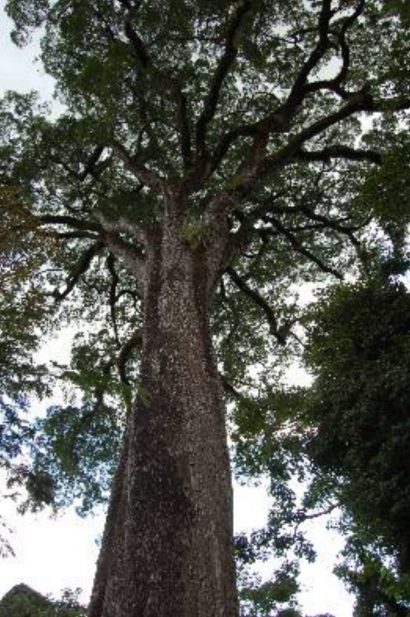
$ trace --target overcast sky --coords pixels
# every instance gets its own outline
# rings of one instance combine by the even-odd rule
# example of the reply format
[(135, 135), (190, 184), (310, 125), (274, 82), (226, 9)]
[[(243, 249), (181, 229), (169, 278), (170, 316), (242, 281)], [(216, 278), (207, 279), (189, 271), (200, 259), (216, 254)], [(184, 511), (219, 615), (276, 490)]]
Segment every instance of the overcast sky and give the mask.
[[(72, 509), (52, 519), (48, 511), (35, 515), (29, 514), (22, 516), (17, 515), (12, 501), (3, 499), (0, 505), (0, 513), (14, 530), (10, 540), (17, 556), (0, 561), (0, 597), (14, 585), (23, 582), (43, 593), (59, 594), (62, 589), (80, 587), (84, 590), (82, 600), (87, 602), (92, 582), (98, 550), (96, 541), (102, 531), (104, 516), (103, 512), (86, 520), (79, 519)], [(337, 617), (352, 617), (352, 600), (336, 577), (331, 573), (337, 552), (342, 548), (342, 541), (332, 532), (326, 530), (323, 523), (316, 521), (311, 524), (311, 538), (319, 555), (315, 565), (303, 567), (302, 578), (303, 590), (300, 599), (304, 612), (309, 615), (328, 612), (332, 613)], [(36, 89), (44, 100), (51, 99), (53, 86), (52, 80), (43, 74), (40, 64), (33, 62), (39, 50), (35, 43), (22, 50), (12, 44), (9, 37), (10, 23), (3, 12), (4, 0), (0, 0), (0, 93), (10, 89), (25, 92)], [(235, 531), (249, 531), (265, 523), (271, 501), (263, 487), (253, 488), (235, 487)], [(67, 341), (63, 338), (49, 343), (42, 352), (61, 361), (67, 356)], [(263, 565), (263, 574), (268, 577), (276, 565), (269, 563)], [(0, 478), (0, 497), (3, 492)]]

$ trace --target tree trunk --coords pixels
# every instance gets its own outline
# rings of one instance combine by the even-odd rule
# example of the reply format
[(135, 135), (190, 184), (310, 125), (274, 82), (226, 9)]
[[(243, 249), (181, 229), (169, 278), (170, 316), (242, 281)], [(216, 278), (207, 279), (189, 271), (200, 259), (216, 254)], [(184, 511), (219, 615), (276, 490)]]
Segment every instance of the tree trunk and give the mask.
[(140, 380), (135, 409), (131, 415), (111, 498), (88, 617), (236, 617), (237, 605), (232, 540), (232, 498), (230, 468), (227, 447), (223, 398), (209, 331), (208, 315), (213, 283), (204, 251), (190, 249), (180, 236), (181, 225), (168, 220), (148, 251), (145, 282), (145, 316)]

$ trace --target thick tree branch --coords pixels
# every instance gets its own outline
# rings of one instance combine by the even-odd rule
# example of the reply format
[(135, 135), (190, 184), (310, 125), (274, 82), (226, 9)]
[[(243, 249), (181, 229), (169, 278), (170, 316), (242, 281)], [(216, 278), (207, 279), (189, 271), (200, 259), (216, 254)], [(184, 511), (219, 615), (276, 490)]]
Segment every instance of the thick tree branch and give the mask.
[(115, 234), (104, 230), (100, 235), (103, 241), (111, 252), (119, 261), (135, 278), (138, 284), (142, 285), (144, 278), (144, 263), (141, 257), (141, 251), (131, 244)]
[[(82, 231), (82, 236), (84, 233), (88, 236), (90, 231), (97, 232), (98, 241), (104, 243), (107, 247), (123, 264), (126, 269), (136, 277), (138, 282), (141, 284), (144, 276), (144, 255), (141, 249), (135, 245), (131, 244), (119, 236), (121, 232), (129, 233), (135, 239), (141, 242), (145, 238), (141, 228), (122, 217), (117, 221), (112, 221), (106, 218), (101, 213), (96, 216), (98, 216), (98, 222), (88, 221), (69, 216), (61, 215), (46, 215), (39, 217), (40, 223), (55, 225), (63, 225)], [(69, 237), (79, 237), (79, 232), (72, 233), (67, 231)]]
[(223, 134), (220, 139), (211, 158), (211, 161), (209, 171), (209, 175), (215, 171), (228, 152), (232, 144), (240, 137), (246, 137), (255, 136), (258, 130), (259, 123), (252, 123), (254, 124), (242, 125), (237, 127)]
[(92, 244), (80, 257), (74, 269), (71, 273), (67, 280), (65, 289), (61, 292), (57, 290), (53, 291), (53, 295), (57, 301), (62, 301), (69, 295), (79, 281), (82, 276), (89, 268), (93, 259), (101, 251), (104, 246), (102, 242), (99, 241)]
[(119, 0), (121, 5), (125, 8), (124, 31), (132, 47), (137, 62), (145, 69), (150, 64), (150, 58), (146, 46), (141, 38), (137, 33), (132, 24), (132, 20), (135, 15), (135, 7), (127, 0)]
[(79, 180), (82, 181), (90, 174), (93, 175), (94, 170), (97, 163), (102, 155), (104, 150), (104, 146), (96, 146), (91, 155), (86, 163), (82, 172), (78, 176)]
[(80, 230), (89, 231), (94, 231), (98, 232), (101, 230), (101, 226), (97, 223), (89, 220), (79, 219), (75, 217), (63, 215), (43, 215), (38, 217), (39, 222), (44, 224), (57, 225), (61, 225), (69, 227)]
[(49, 231), (43, 232), (47, 235), (59, 239), (87, 239), (98, 240), (99, 238), (97, 234), (90, 232), (86, 231), (82, 231), (78, 230), (80, 231), (58, 232), (53, 231)]
[(238, 288), (250, 298), (263, 312), (268, 322), (271, 334), (277, 339), (280, 344), (284, 345), (286, 341), (281, 332), (275, 315), (272, 309), (264, 298), (260, 294), (259, 292), (249, 287), (249, 285), (238, 274), (232, 267), (228, 267), (225, 271)]
[(134, 333), (124, 344), (121, 349), (118, 355), (116, 362), (120, 377), (122, 383), (126, 385), (130, 385), (127, 374), (126, 369), (127, 364), (130, 358), (132, 351), (142, 345), (142, 334), (140, 328), (134, 332)]
[(331, 0), (322, 0), (322, 4), (318, 22), (318, 28), (319, 38), (317, 44), (300, 70), (295, 80), (283, 109), (288, 117), (292, 115), (302, 102), (306, 93), (306, 86), (308, 78), (313, 69), (317, 66), (328, 50), (330, 46), (329, 37), (329, 33), (330, 21), (333, 14), (331, 8)]
[[(260, 181), (273, 174), (277, 169), (290, 162), (298, 155), (304, 143), (358, 112), (366, 110), (372, 107), (373, 100), (368, 91), (364, 90), (357, 93), (350, 98), (347, 103), (334, 112), (318, 120), (295, 135), (288, 142), (288, 143), (272, 155), (264, 158), (255, 169), (253, 164), (244, 166), (240, 173), (243, 177), (242, 182), (238, 182), (237, 190), (248, 192), (254, 186), (255, 182)], [(344, 151), (348, 154), (351, 154), (351, 149)], [(341, 150), (339, 150), (339, 157), (341, 154)]]
[(340, 280), (343, 280), (343, 276), (340, 272), (326, 264), (318, 257), (303, 245), (296, 236), (285, 227), (277, 218), (270, 216), (269, 220), (282, 235), (286, 237), (293, 248), (296, 252), (304, 256), (314, 263), (324, 272), (328, 274), (331, 274)]
[(349, 30), (363, 12), (365, 3), (365, 0), (360, 0), (354, 12), (343, 20), (340, 30), (336, 35), (337, 43), (340, 49), (342, 62), (341, 68), (335, 78), (328, 80), (322, 80), (311, 82), (305, 86), (305, 93), (312, 93), (323, 89), (327, 89), (332, 91), (339, 96), (347, 99), (349, 95), (342, 86), (343, 82), (347, 79), (350, 66), (350, 48), (348, 44), (346, 36)]
[(187, 99), (184, 93), (181, 90), (179, 97), (178, 116), (180, 131), (180, 142), (181, 152), (184, 164), (184, 168), (188, 169), (191, 163), (192, 158), (191, 141), (190, 130), (187, 109)]
[(384, 99), (373, 99), (365, 111), (377, 113), (393, 112), (404, 111), (410, 109), (410, 97), (394, 97), (396, 98)]
[(185, 171), (190, 168), (192, 161), (192, 155), (191, 132), (188, 108), (188, 101), (181, 85), (177, 79), (172, 79), (172, 88), (177, 106), (177, 120), (181, 153)]
[[(143, 247), (146, 245), (147, 239), (143, 229), (139, 224), (129, 219), (123, 215), (114, 219), (108, 218), (101, 212), (99, 212), (95, 215), (103, 230), (112, 234), (117, 235), (124, 233), (132, 237), (132, 239), (138, 241)], [(143, 251), (135, 246), (135, 251), (139, 251), (139, 257), (143, 262), (144, 258), (144, 254)]]
[(321, 161), (328, 162), (332, 159), (336, 158), (340, 158), (348, 160), (359, 161), (367, 160), (371, 162), (379, 164), (382, 162), (382, 158), (381, 154), (373, 150), (356, 149), (343, 145), (335, 145), (319, 150), (309, 151), (301, 148), (298, 152), (296, 152), (294, 158), (304, 161)]
[(115, 259), (113, 255), (109, 254), (106, 264), (111, 277), (109, 292), (109, 302), (111, 318), (113, 326), (115, 339), (118, 345), (119, 343), (118, 328), (117, 324), (116, 313), (117, 291), (118, 284), (119, 282), (119, 278), (115, 268)]
[(119, 0), (126, 10), (124, 29), (125, 34), (131, 44), (135, 56), (137, 61), (145, 71), (148, 67), (170, 90), (174, 98), (177, 109), (177, 120), (181, 152), (185, 170), (191, 165), (191, 140), (187, 98), (183, 91), (183, 87), (178, 80), (155, 67), (148, 52), (147, 47), (132, 25), (132, 19), (135, 13), (135, 8), (126, 0)]
[(208, 174), (213, 173), (226, 155), (230, 147), (238, 138), (251, 136), (255, 138), (253, 149), (258, 146), (257, 141), (267, 143), (269, 135), (274, 131), (283, 132), (289, 130), (291, 118), (302, 103), (307, 94), (323, 89), (329, 89), (348, 101), (355, 96), (344, 91), (341, 85), (347, 76), (350, 62), (350, 51), (346, 39), (348, 30), (361, 14), (364, 6), (364, 0), (360, 0), (354, 12), (344, 20), (338, 35), (338, 40), (342, 56), (342, 66), (337, 76), (333, 79), (308, 83), (308, 78), (311, 73), (319, 64), (321, 60), (333, 44), (330, 40), (331, 28), (330, 21), (335, 12), (331, 10), (331, 0), (323, 0), (318, 22), (319, 39), (316, 46), (300, 70), (288, 97), (285, 103), (269, 114), (255, 123), (234, 128), (222, 135), (218, 145), (212, 157)]
[(231, 183), (231, 187), (213, 198), (208, 205), (209, 216), (216, 218), (220, 216), (220, 212), (232, 210), (241, 201), (258, 185), (263, 185), (264, 182), (281, 168), (293, 161), (300, 151), (304, 143), (354, 114), (361, 111), (367, 110), (373, 106), (373, 99), (365, 89), (350, 97), (347, 103), (334, 112), (316, 121), (289, 139), (288, 143), (283, 146), (272, 155), (265, 156), (267, 135), (262, 134), (256, 137), (253, 145), (247, 158), (242, 164)]
[(280, 155), (295, 154), (298, 145), (301, 145), (310, 139), (318, 135), (338, 123), (348, 118), (355, 113), (366, 110), (373, 105), (373, 100), (370, 94), (364, 89), (350, 97), (347, 103), (334, 112), (313, 123), (291, 139), (283, 149)]
[(209, 90), (204, 102), (203, 109), (196, 126), (196, 141), (198, 149), (203, 155), (206, 150), (206, 134), (208, 125), (212, 120), (216, 112), (223, 84), (237, 56), (238, 49), (236, 40), (245, 16), (252, 9), (252, 4), (250, 0), (238, 0), (237, 7), (228, 24), (225, 42), (225, 49), (219, 61), (215, 72), (212, 78)]
[(114, 140), (107, 145), (111, 148), (113, 152), (133, 174), (136, 177), (144, 184), (152, 189), (162, 192), (165, 188), (165, 182), (152, 171), (147, 168), (128, 152), (126, 148), (122, 144), (115, 140)]

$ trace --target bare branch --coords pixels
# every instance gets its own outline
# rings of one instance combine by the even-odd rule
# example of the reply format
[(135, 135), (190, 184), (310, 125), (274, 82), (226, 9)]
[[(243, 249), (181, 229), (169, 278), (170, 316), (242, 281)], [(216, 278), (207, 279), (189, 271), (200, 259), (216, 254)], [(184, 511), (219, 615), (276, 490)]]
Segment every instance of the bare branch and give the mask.
[(340, 508), (340, 503), (331, 503), (328, 507), (318, 511), (314, 512), (306, 513), (303, 509), (299, 510), (296, 514), (298, 521), (298, 525), (306, 521), (321, 517), (329, 514), (335, 510), (336, 508)]
[(287, 238), (295, 251), (303, 255), (318, 266), (325, 273), (331, 274), (340, 280), (343, 280), (343, 276), (340, 272), (326, 264), (318, 257), (303, 245), (296, 236), (285, 227), (279, 220), (274, 217), (270, 216), (269, 220), (276, 228), (280, 232)]

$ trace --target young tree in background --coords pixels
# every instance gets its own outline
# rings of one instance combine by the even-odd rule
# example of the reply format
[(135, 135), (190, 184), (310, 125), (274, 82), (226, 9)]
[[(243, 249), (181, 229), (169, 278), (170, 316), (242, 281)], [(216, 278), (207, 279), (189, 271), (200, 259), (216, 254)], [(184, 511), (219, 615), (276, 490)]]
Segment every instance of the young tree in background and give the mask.
[[(64, 111), (53, 120), (32, 96), (8, 94), (1, 105), (1, 172), (4, 185), (20, 188), (22, 208), (7, 207), (6, 223), (24, 231), (9, 249), (9, 268), (19, 271), (21, 255), (32, 254), (25, 239), (44, 237), (38, 255), (48, 258), (31, 270), (31, 285), (20, 275), (16, 301), (35, 290), (44, 302), (43, 321), (50, 324), (58, 306), (65, 302), (55, 319), (91, 323), (77, 339), (71, 368), (60, 375), (84, 391), (82, 402), (49, 409), (34, 468), (25, 475), (43, 501), (56, 499), (55, 468), (63, 469), (65, 484), (92, 501), (108, 477), (123, 433), (89, 612), (90, 617), (235, 616), (238, 612), (233, 552), (231, 480), (222, 385), (234, 396), (255, 362), (267, 367), (266, 380), (273, 380), (272, 345), (284, 346), (296, 317), (288, 294), (292, 284), (322, 275), (342, 279), (342, 271), (351, 266), (354, 250), (364, 263), (372, 252), (359, 242), (365, 227), (378, 216), (373, 210), (354, 207), (367, 168), (382, 163), (385, 150), (401, 141), (410, 101), (410, 75), (403, 58), (408, 46), (408, 10), (405, 3), (359, 0), (280, 2), (241, 0), (236, 2), (103, 0), (95, 2), (9, 0), (7, 7), (16, 24), (15, 41), (22, 45), (33, 28), (42, 27), (42, 58), (46, 71), (53, 76)], [(361, 120), (368, 115), (374, 120), (363, 139)], [(224, 375), (221, 381), (211, 334), (212, 329)], [(126, 368), (133, 353), (139, 378)]]

